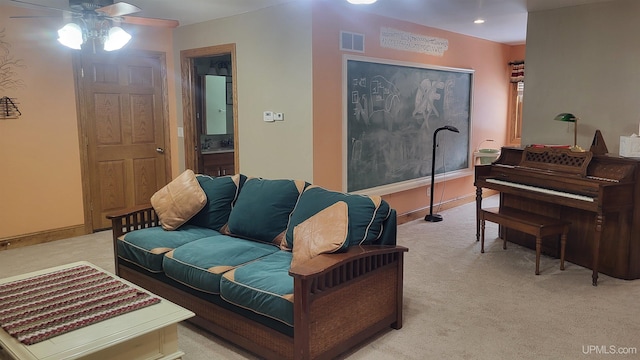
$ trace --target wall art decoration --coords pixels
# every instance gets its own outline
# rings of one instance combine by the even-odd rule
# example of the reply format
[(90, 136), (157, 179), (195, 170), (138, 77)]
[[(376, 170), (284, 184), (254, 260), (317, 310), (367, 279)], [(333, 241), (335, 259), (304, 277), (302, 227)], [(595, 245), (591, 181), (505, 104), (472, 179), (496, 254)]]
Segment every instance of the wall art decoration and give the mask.
[[(14, 90), (25, 86), (23, 80), (18, 77), (17, 69), (26, 67), (23, 60), (14, 58), (10, 52), (11, 44), (5, 40), (5, 29), (3, 28), (0, 32), (0, 90)], [(18, 103), (16, 99), (8, 96), (0, 96), (0, 119), (15, 119), (22, 115), (18, 108)]]

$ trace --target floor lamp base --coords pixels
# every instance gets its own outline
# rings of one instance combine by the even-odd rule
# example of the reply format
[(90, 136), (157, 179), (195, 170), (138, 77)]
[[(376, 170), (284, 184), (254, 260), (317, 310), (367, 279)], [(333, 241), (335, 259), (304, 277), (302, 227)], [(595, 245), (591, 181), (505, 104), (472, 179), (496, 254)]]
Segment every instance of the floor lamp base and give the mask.
[(430, 222), (439, 222), (443, 220), (442, 216), (439, 214), (430, 214), (425, 216), (424, 220)]

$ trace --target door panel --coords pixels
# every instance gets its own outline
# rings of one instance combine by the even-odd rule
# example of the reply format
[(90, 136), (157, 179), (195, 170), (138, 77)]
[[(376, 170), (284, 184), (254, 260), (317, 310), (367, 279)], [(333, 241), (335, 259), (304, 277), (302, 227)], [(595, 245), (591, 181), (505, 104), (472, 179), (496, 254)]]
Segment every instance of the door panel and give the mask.
[(156, 159), (150, 158), (146, 159), (142, 158), (143, 159), (135, 159), (133, 163), (134, 175), (136, 179), (134, 192), (135, 200), (135, 204), (144, 204), (148, 203), (151, 197), (158, 189), (164, 185), (164, 183), (158, 183), (157, 176), (158, 171)]
[(94, 112), (93, 116), (95, 120), (96, 140), (98, 145), (122, 144), (122, 135), (120, 113), (120, 99), (119, 94), (103, 94), (99, 93), (94, 95), (95, 112)]
[(98, 163), (98, 173), (101, 180), (100, 197), (100, 202), (104, 211), (113, 211), (125, 207), (126, 205), (124, 193), (125, 187), (123, 182), (125, 171), (125, 161), (106, 161)]
[(117, 54), (83, 54), (81, 62), (83, 75), (80, 80), (81, 113), (85, 115), (81, 120), (86, 141), (87, 177), (93, 230), (108, 228), (112, 225), (106, 218), (107, 213), (138, 205), (148, 204), (151, 196), (167, 182), (168, 153), (164, 151), (166, 147), (162, 67), (160, 57), (136, 53), (121, 52)]

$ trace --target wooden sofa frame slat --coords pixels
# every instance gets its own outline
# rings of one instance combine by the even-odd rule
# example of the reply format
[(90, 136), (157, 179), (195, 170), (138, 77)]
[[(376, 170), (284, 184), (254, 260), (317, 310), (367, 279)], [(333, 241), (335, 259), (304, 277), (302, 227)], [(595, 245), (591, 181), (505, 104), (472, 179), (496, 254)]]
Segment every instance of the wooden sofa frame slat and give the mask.
[[(375, 334), (388, 328), (400, 329), (402, 324), (403, 278), (403, 258), (407, 248), (400, 246), (371, 245), (350, 247), (345, 253), (323, 254), (290, 269), (289, 274), (294, 278), (294, 323), (293, 338), (227, 309), (172, 286), (140, 271), (133, 270), (115, 255), (115, 268), (118, 275), (194, 312), (196, 316), (189, 321), (265, 359), (331, 359), (356, 346)], [(106, 216), (112, 221), (114, 254), (117, 254), (117, 239), (128, 232), (159, 225), (158, 218), (151, 206), (147, 205), (126, 210)], [(357, 294), (357, 302), (353, 297)]]

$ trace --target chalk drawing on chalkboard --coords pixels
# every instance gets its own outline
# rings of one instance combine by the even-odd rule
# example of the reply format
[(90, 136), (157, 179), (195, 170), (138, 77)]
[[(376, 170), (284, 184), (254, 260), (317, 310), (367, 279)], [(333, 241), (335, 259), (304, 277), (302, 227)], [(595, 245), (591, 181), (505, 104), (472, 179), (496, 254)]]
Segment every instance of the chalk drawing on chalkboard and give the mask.
[[(345, 56), (345, 102), (344, 182), (347, 192), (393, 187), (397, 184), (419, 184), (420, 180), (431, 176), (431, 162), (436, 161), (436, 174), (470, 169), (469, 153), (469, 140), (471, 113), (472, 70), (435, 67), (350, 56)], [(442, 134), (438, 139), (438, 150), (436, 159), (431, 159), (432, 139), (435, 128), (451, 124), (460, 130), (459, 134)]]
[(434, 117), (439, 117), (440, 115), (433, 102), (441, 99), (441, 95), (437, 91), (444, 88), (444, 83), (441, 81), (433, 81), (425, 78), (420, 84), (416, 92), (415, 107), (412, 116), (414, 117), (421, 116), (423, 120), (423, 126), (428, 128), (429, 118), (433, 112)]

